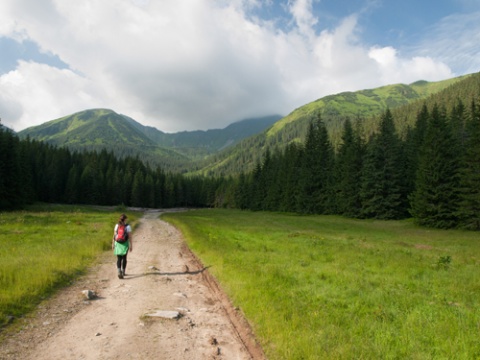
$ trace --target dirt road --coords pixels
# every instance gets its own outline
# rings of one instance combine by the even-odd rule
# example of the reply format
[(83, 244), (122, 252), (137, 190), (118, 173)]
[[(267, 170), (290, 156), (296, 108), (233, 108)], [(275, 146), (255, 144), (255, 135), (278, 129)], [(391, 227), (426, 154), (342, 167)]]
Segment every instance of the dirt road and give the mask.
[[(215, 281), (186, 247), (181, 234), (174, 227), (158, 219), (159, 212), (146, 212), (134, 234), (134, 247), (128, 258), (126, 277), (122, 280), (117, 278), (114, 254), (105, 254), (98, 265), (94, 266), (87, 275), (42, 305), (34, 317), (23, 320), (22, 330), (9, 336), (0, 346), (0, 359), (93, 359), (163, 359), (167, 360), (192, 359), (265, 359), (262, 350), (256, 343), (244, 319), (231, 305)], [(157, 311), (168, 311), (173, 317), (177, 311), (179, 318), (169, 319), (146, 316)], [(88, 301), (82, 290), (93, 290), (96, 296)]]

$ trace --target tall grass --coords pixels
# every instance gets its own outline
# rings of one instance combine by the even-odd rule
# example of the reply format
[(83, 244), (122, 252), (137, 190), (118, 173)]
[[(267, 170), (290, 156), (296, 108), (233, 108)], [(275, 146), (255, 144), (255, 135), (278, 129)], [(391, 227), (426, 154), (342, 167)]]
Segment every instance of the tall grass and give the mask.
[(183, 213), (167, 214), (163, 218), (179, 227), (184, 233), (191, 248), (218, 279), (235, 304), (241, 308), (252, 325), (270, 359), (469, 359), (480, 358), (480, 239), (478, 233), (472, 232), (433, 230), (417, 227), (411, 221), (387, 221), (355, 220), (332, 216), (304, 216), (219, 210), (201, 210)]
[(30, 311), (44, 298), (57, 288), (69, 283), (72, 279), (81, 274), (98, 254), (110, 248), (114, 225), (118, 217), (117, 213), (96, 210), (69, 206), (48, 206), (27, 211), (0, 213), (0, 325), (4, 325), (9, 319), (19, 317)]

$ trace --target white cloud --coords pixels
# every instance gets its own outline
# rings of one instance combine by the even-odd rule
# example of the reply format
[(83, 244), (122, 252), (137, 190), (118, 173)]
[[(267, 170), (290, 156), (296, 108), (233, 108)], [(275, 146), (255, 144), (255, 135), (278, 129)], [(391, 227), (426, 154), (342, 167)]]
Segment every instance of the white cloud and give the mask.
[(101, 106), (100, 99), (104, 96), (97, 91), (91, 82), (69, 70), (56, 68), (43, 64), (20, 61), (17, 69), (1, 76), (0, 81), (0, 108), (5, 114), (5, 119), (1, 120), (6, 125), (21, 129), (69, 114), (65, 109), (82, 109)]
[(289, 8), (292, 15), (294, 19), (300, 33), (310, 38), (315, 36), (313, 29), (318, 20), (312, 13), (312, 0), (290, 0), (289, 3)]
[[(465, 14), (453, 14), (444, 18), (429, 31), (421, 42), (419, 46), (413, 49), (416, 54), (426, 56), (428, 54), (439, 60), (449, 64), (455, 72), (460, 74), (471, 73), (480, 71), (480, 21), (480, 11), (476, 10)], [(478, 2), (476, 2), (476, 9), (480, 8)]]
[(429, 57), (414, 57), (410, 59), (403, 59), (398, 57), (397, 50), (391, 47), (387, 47), (381, 48), (375, 47), (369, 50), (369, 57), (377, 62), (379, 66), (379, 72), (382, 83), (410, 83), (419, 80), (431, 80), (439, 77), (444, 78), (453, 77), (452, 71), (443, 63), (436, 61)]
[(137, 0), (90, 0), (74, 1), (52, 0), (3, 0), (0, 5), (0, 35), (27, 38), (37, 43), (41, 49), (56, 55), (72, 69), (63, 71), (44, 64), (20, 62), (17, 69), (0, 77), (0, 114), (3, 123), (17, 130), (88, 108), (105, 107), (130, 116), (146, 125), (152, 125), (163, 131), (191, 130), (223, 127), (234, 121), (247, 117), (279, 113), (287, 114), (298, 106), (335, 92), (380, 86), (393, 81), (438, 80), (452, 76), (447, 66), (427, 56), (404, 58), (393, 48), (367, 48), (359, 41), (355, 16), (348, 17), (334, 30), (315, 33), (317, 19), (312, 13), (312, 0), (289, 0), (288, 5), (295, 25), (290, 31), (274, 28), (272, 24), (248, 17), (248, 10), (263, 5), (260, 0), (167, 0), (159, 1)]

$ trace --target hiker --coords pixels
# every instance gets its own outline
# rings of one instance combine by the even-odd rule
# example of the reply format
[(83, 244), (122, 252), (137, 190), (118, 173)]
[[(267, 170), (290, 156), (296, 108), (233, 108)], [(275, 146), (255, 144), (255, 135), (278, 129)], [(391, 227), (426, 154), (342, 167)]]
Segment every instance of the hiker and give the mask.
[(119, 222), (115, 226), (114, 230), (114, 234), (112, 242), (112, 248), (114, 251), (114, 253), (117, 257), (117, 264), (118, 278), (123, 279), (125, 275), (125, 271), (127, 263), (127, 255), (128, 251), (133, 251), (132, 230), (130, 225), (126, 223), (127, 216), (123, 214), (119, 217)]

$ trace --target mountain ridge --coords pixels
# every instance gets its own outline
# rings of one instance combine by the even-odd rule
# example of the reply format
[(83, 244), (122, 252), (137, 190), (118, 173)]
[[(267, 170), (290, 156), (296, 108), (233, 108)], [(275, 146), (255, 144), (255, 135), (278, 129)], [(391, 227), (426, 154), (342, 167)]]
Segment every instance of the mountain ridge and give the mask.
[[(362, 126), (367, 136), (376, 130), (375, 118), (388, 108), (392, 110), (408, 107), (415, 109), (415, 104), (443, 91), (454, 85), (462, 82), (475, 74), (462, 76), (435, 82), (420, 80), (410, 84), (395, 84), (352, 92), (343, 92), (322, 97), (295, 109), (289, 114), (283, 117), (277, 115), (261, 118), (247, 119), (231, 124), (223, 129), (185, 131), (172, 134), (168, 134), (150, 126), (144, 126), (128, 116), (119, 114), (109, 109), (90, 109), (48, 122), (19, 132), (20, 136), (48, 142), (76, 149), (97, 150), (103, 148), (114, 150), (121, 155), (139, 155), (143, 160), (153, 163), (160, 164), (170, 170), (199, 175), (224, 175), (250, 171), (263, 157), (266, 149), (282, 151), (290, 143), (303, 141), (310, 121), (319, 114), (326, 125), (334, 145), (340, 141), (344, 120), (362, 118)], [(408, 121), (412, 121), (413, 116), (407, 114), (403, 123), (398, 127), (403, 129), (409, 126)]]
[(98, 150), (105, 149), (113, 152), (120, 156), (139, 156), (150, 163), (160, 165), (169, 169), (183, 172), (188, 167), (195, 167), (191, 163), (229, 147), (247, 137), (255, 134), (270, 126), (282, 116), (274, 115), (261, 118), (246, 119), (231, 124), (224, 129), (201, 130), (190, 132), (186, 131), (172, 134), (168, 134), (150, 126), (145, 126), (125, 115), (119, 114), (110, 109), (99, 108), (101, 109), (89, 109), (46, 122), (40, 125), (27, 128), (17, 133), (22, 138), (30, 137), (30, 139), (47, 142), (57, 146), (63, 146), (76, 150)]
[(193, 173), (211, 176), (252, 171), (256, 165), (262, 161), (267, 149), (273, 151), (283, 151), (287, 145), (293, 142), (300, 143), (304, 141), (310, 121), (319, 115), (325, 124), (333, 144), (336, 148), (340, 142), (345, 119), (349, 118), (353, 120), (362, 118), (361, 126), (366, 137), (376, 131), (379, 117), (388, 107), (395, 113), (395, 109), (409, 108), (410, 113), (397, 117), (403, 121), (396, 124), (400, 132), (405, 132), (415, 119), (415, 111), (419, 111), (419, 106), (423, 101), (471, 78), (476, 77), (480, 78), (480, 73), (466, 75), (435, 82), (420, 80), (409, 85), (401, 84), (386, 85), (378, 88), (361, 90), (354, 92), (343, 92), (327, 96), (313, 101), (295, 109), (264, 132), (242, 141), (234, 147), (228, 149), (216, 156), (216, 161), (208, 163), (200, 170)]

